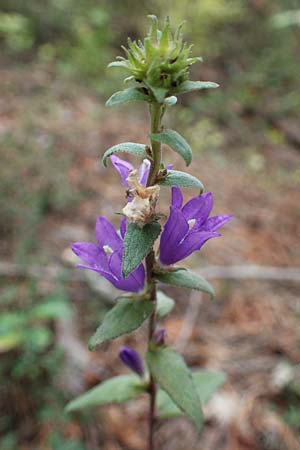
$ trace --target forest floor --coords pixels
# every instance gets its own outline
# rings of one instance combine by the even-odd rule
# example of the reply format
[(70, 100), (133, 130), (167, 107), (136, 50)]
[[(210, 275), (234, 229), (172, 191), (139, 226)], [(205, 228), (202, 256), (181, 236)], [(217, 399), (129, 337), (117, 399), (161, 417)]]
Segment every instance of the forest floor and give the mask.
[[(106, 110), (102, 99), (85, 87), (59, 81), (51, 72), (38, 67), (28, 70), (21, 67), (1, 70), (0, 129), (4, 162), (1, 171), (6, 186), (0, 198), (0, 207), (4, 208), (0, 225), (3, 232), (0, 245), (3, 262), (20, 261), (28, 265), (67, 265), (69, 243), (75, 241), (92, 240), (96, 217), (101, 214), (118, 223), (116, 212), (121, 210), (125, 201), (125, 192), (113, 168), (104, 169), (99, 160), (105, 149), (120, 142), (144, 142), (148, 133), (148, 115), (143, 109), (124, 108), (116, 110)], [(178, 301), (175, 311), (164, 323), (168, 333), (168, 343), (182, 349), (189, 366), (225, 371), (228, 377), (226, 385), (206, 407), (206, 427), (199, 438), (185, 419), (174, 419), (158, 425), (157, 436), (158, 448), (165, 450), (197, 449), (206, 450), (292, 450), (300, 448), (297, 436), (300, 429), (300, 390), (291, 389), (290, 382), (298, 384), (296, 367), (300, 361), (300, 310), (299, 283), (280, 279), (276, 280), (212, 280), (218, 294), (212, 304), (208, 298), (169, 288), (163, 289)], [(258, 126), (253, 118), (243, 118), (240, 133), (247, 130), (243, 146), (238, 146), (237, 130), (211, 119), (217, 134), (222, 136), (219, 149), (196, 148), (190, 172), (200, 178), (206, 188), (214, 194), (214, 214), (233, 214), (234, 218), (222, 231), (222, 237), (208, 242), (201, 251), (189, 260), (188, 265), (195, 270), (214, 265), (227, 267), (249, 265), (284, 267), (300, 267), (299, 237), (300, 233), (299, 185), (300, 173), (300, 151), (296, 144), (292, 145), (283, 132), (272, 125)], [(66, 437), (78, 437), (83, 443), (81, 449), (144, 450), (147, 404), (146, 399), (120, 407), (112, 406), (98, 412), (89, 425), (75, 417), (64, 430)], [(79, 390), (85, 390), (109, 376), (125, 372), (117, 357), (120, 343), (131, 345), (143, 352), (144, 328), (136, 334), (115, 341), (105, 348), (87, 357), (89, 367), (81, 369), (81, 382)], [(66, 285), (74, 312), (73, 331), (84, 348), (99, 319), (94, 318), (99, 300), (90, 283), (69, 281)], [(50, 433), (49, 424), (42, 429), (35, 422), (34, 445), (27, 437), (18, 448), (52, 449), (46, 442), (46, 435)], [(43, 293), (51, 290), (51, 281), (40, 279), (37, 286)], [(162, 196), (160, 211), (167, 213), (170, 195), (166, 192)], [(175, 168), (184, 169), (181, 161), (175, 156)], [(104, 370), (91, 370), (90, 360)], [(12, 214), (6, 203), (14, 204), (16, 211)], [(166, 163), (174, 156), (166, 149)], [(189, 189), (185, 195), (186, 199), (196, 193)], [(95, 296), (91, 307), (87, 296)], [(58, 325), (56, 329), (59, 337), (62, 328)], [(99, 305), (102, 314), (107, 305)], [(24, 240), (30, 241), (24, 250)]]

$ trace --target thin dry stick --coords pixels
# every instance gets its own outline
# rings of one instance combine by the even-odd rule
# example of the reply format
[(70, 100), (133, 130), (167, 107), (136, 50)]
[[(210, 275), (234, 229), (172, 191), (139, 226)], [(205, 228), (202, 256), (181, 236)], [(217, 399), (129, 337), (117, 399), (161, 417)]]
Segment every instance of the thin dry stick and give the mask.
[[(207, 266), (195, 271), (196, 273), (209, 279), (220, 279), (243, 280), (251, 279), (262, 280), (300, 282), (300, 267), (279, 267), (252, 265), (242, 265), (236, 266)], [(51, 279), (66, 279), (69, 281), (82, 281), (86, 280), (86, 275), (80, 272), (76, 272), (61, 265), (50, 265), (46, 267), (30, 266), (25, 267), (17, 264), (4, 261), (0, 261), (0, 276), (5, 277), (26, 277)]]

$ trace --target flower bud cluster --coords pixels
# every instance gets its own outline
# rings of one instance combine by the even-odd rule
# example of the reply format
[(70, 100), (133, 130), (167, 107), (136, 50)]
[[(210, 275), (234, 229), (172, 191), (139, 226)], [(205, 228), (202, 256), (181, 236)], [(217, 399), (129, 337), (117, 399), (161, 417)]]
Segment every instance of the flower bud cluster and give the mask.
[(128, 39), (128, 48), (122, 47), (126, 54), (127, 58), (121, 57), (117, 57), (117, 61), (110, 64), (109, 67), (120, 67), (124, 68), (129, 72), (130, 76), (125, 79), (125, 82), (130, 81), (138, 82), (140, 87), (144, 87), (144, 92), (157, 101), (162, 102), (164, 98), (177, 93), (181, 84), (189, 79), (189, 68), (192, 64), (203, 60), (199, 57), (191, 57), (192, 46), (184, 42), (181, 31), (182, 23), (173, 35), (171, 31), (168, 17), (165, 21), (163, 29), (159, 30), (156, 16), (150, 15), (151, 23), (149, 32), (143, 42), (139, 40), (138, 42)]

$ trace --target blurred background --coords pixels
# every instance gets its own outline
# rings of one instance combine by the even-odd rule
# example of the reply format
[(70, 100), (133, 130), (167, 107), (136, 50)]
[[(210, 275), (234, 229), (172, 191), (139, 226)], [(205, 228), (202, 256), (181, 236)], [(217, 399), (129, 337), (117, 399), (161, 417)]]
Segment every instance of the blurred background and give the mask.
[[(300, 0), (193, 0), (189, 1), (129, 0), (1, 0), (0, 23), (1, 68), (0, 131), (1, 148), (0, 231), (0, 378), (0, 450), (143, 450), (145, 446), (147, 399), (120, 407), (110, 406), (68, 416), (62, 409), (70, 399), (110, 376), (127, 372), (118, 360), (118, 347), (124, 343), (144, 351), (144, 329), (92, 353), (87, 352), (87, 341), (112, 303), (115, 292), (99, 277), (73, 269), (75, 262), (69, 251), (70, 242), (93, 239), (95, 219), (100, 213), (119, 223), (115, 213), (125, 204), (124, 191), (112, 166), (104, 171), (99, 158), (106, 148), (123, 141), (145, 142), (149, 125), (145, 105), (136, 104), (112, 110), (103, 107), (107, 98), (122, 87), (119, 70), (105, 68), (121, 52), (120, 46), (128, 39), (144, 36), (149, 12), (163, 18), (169, 14), (174, 29), (184, 18), (186, 39), (194, 44), (194, 54), (204, 57), (204, 63), (193, 66), (192, 79), (215, 81), (221, 85), (220, 89), (183, 96), (166, 118), (166, 123), (183, 134), (193, 147), (194, 160), (190, 170), (202, 180), (207, 190), (214, 192), (214, 214), (231, 213), (235, 219), (223, 229), (223, 238), (211, 241), (185, 264), (208, 277), (218, 291), (215, 303), (183, 290), (164, 289), (178, 301), (175, 311), (165, 322), (169, 343), (182, 351), (189, 365), (225, 371), (229, 377), (226, 385), (206, 407), (206, 425), (200, 438), (184, 418), (158, 424), (157, 441), (160, 449), (251, 450), (299, 449), (300, 411), (300, 350), (299, 247), (300, 225), (299, 192), (300, 170)], [(175, 156), (176, 169), (183, 168), (181, 161)], [(171, 154), (166, 150), (166, 162), (170, 162)], [(170, 198), (165, 194), (165, 206)]]

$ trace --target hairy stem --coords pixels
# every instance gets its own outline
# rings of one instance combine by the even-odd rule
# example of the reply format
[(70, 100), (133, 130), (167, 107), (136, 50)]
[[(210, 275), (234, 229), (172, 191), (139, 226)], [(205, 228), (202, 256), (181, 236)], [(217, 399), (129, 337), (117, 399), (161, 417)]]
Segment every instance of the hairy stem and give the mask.
[[(151, 140), (152, 156), (153, 160), (151, 166), (147, 185), (150, 186), (156, 184), (156, 178), (160, 168), (161, 160), (161, 142), (156, 142)], [(151, 128), (151, 133), (159, 133), (161, 130), (162, 106), (157, 103), (151, 103), (150, 106)]]
[[(148, 345), (148, 350), (153, 336), (155, 330), (156, 318), (156, 285), (152, 273), (155, 260), (154, 252), (153, 251), (147, 256), (146, 260), (147, 280), (150, 293), (150, 301), (154, 302), (155, 306), (154, 310), (149, 320)], [(154, 437), (155, 415), (156, 387), (155, 381), (152, 376), (150, 376), (149, 389), (150, 400), (149, 407), (149, 419), (148, 417), (149, 425), (148, 446), (148, 450), (154, 450)]]
[[(146, 257), (146, 263), (147, 283), (150, 296), (150, 301), (154, 302), (154, 310), (149, 320), (148, 349), (153, 338), (156, 324), (156, 304), (157, 298), (155, 281), (153, 275), (153, 269), (155, 262), (154, 250)], [(155, 410), (156, 392), (156, 388), (155, 381), (151, 375), (149, 386), (150, 401), (149, 410), (149, 427), (148, 450), (155, 450), (154, 441)], [(147, 185), (149, 186), (154, 185), (160, 168), (161, 160), (161, 143), (153, 141), (151, 141), (152, 155), (152, 161)], [(151, 133), (159, 133), (161, 130), (162, 106), (157, 103), (152, 103), (150, 106), (151, 128)]]

